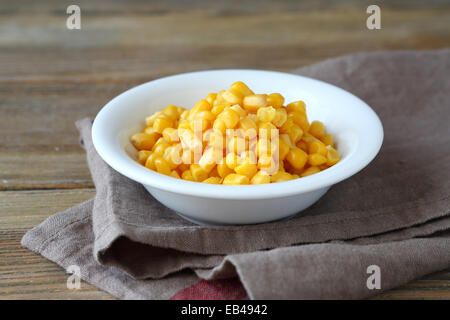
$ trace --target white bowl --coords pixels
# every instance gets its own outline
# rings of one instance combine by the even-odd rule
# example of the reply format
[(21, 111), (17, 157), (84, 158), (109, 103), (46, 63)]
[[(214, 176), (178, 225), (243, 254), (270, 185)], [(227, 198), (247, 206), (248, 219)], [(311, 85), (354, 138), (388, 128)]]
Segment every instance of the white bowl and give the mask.
[[(316, 80), (291, 74), (270, 71), (252, 70), (213, 70), (182, 74), (151, 81), (133, 88), (119, 95), (104, 106), (95, 119), (92, 130), (93, 143), (100, 156), (115, 170), (133, 180), (140, 183), (161, 203), (177, 212), (184, 218), (199, 224), (256, 224), (286, 218), (296, 214), (309, 207), (325, 194), (331, 186), (353, 175), (365, 167), (377, 154), (381, 146), (383, 138), (383, 130), (381, 122), (373, 110), (364, 102), (350, 93), (332, 85)], [(211, 92), (216, 92), (229, 87), (234, 81), (244, 81), (253, 91), (262, 93), (279, 92), (284, 96), (286, 102), (301, 100), (306, 102), (308, 119), (323, 121), (327, 130), (334, 136), (337, 148), (341, 155), (341, 161), (332, 167), (321, 172), (307, 177), (274, 184), (234, 186), (204, 184), (177, 179), (149, 170), (135, 161), (137, 152), (129, 141), (130, 136), (144, 128), (144, 118), (154, 112), (170, 104), (191, 108), (197, 101)]]

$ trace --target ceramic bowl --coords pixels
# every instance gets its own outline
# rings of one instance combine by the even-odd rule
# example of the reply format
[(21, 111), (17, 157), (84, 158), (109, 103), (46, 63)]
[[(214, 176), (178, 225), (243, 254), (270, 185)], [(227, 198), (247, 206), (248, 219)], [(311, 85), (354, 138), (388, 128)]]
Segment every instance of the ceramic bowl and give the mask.
[[(154, 198), (186, 219), (199, 224), (224, 225), (254, 224), (283, 219), (298, 214), (320, 199), (331, 186), (355, 174), (369, 164), (379, 151), (383, 138), (383, 128), (378, 116), (367, 104), (347, 91), (321, 81), (292, 74), (258, 70), (211, 70), (175, 75), (148, 82), (133, 88), (119, 95), (104, 106), (95, 119), (92, 130), (93, 143), (99, 155), (114, 169), (123, 175), (143, 185)], [(308, 119), (321, 121), (325, 124), (327, 131), (333, 135), (342, 160), (330, 168), (308, 177), (273, 184), (232, 186), (206, 184), (177, 179), (149, 170), (135, 161), (137, 152), (129, 141), (131, 135), (143, 129), (145, 117), (170, 104), (191, 108), (197, 101), (211, 92), (216, 92), (229, 87), (234, 81), (243, 81), (255, 92), (265, 93), (278, 92), (284, 96), (286, 102), (302, 100), (306, 103)]]

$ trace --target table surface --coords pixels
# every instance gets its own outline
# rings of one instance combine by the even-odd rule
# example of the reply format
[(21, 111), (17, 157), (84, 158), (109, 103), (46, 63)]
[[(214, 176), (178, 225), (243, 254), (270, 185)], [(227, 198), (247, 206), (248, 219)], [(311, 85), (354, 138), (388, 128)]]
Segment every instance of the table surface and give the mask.
[[(66, 1), (6, 1), (0, 0), (0, 299), (114, 299), (109, 295), (84, 282), (79, 290), (67, 290), (66, 285), (67, 276), (62, 268), (20, 246), (20, 240), (25, 232), (51, 215), (93, 197), (95, 192), (87, 167), (84, 153), (79, 146), (74, 120), (88, 116), (93, 117), (106, 102), (128, 88), (159, 77), (188, 71), (221, 68), (254, 68), (286, 71), (332, 57), (362, 51), (410, 49), (436, 49), (450, 46), (450, 5), (444, 1), (394, 1), (381, 5), (382, 30), (367, 30), (366, 25), (366, 8), (372, 1), (258, 1), (127, 1), (75, 1), (81, 7), (81, 30), (66, 30)], [(450, 299), (450, 269), (411, 282), (403, 287), (380, 294), (377, 299)]]

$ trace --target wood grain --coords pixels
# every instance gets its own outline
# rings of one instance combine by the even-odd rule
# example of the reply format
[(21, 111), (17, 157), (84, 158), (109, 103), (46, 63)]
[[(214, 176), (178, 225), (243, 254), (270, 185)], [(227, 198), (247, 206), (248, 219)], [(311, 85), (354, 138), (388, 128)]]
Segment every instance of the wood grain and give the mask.
[[(365, 27), (366, 7), (374, 1), (343, 1), (329, 0), (307, 1), (239, 1), (195, 1), (99, 1), (77, 0), (82, 12), (82, 29), (69, 31), (65, 27), (67, 3), (56, 0), (35, 1), (31, 0), (16, 1), (0, 0), (0, 299), (82, 299), (106, 299), (110, 296), (83, 282), (81, 291), (72, 292), (65, 289), (66, 275), (62, 269), (20, 246), (20, 239), (25, 232), (52, 214), (65, 209), (93, 196), (94, 192), (84, 153), (79, 146), (74, 121), (87, 116), (94, 117), (101, 107), (119, 93), (140, 83), (175, 73), (218, 68), (251, 68), (287, 71), (332, 57), (360, 51), (418, 49), (435, 49), (450, 46), (450, 3), (446, 1), (391, 1), (382, 3), (382, 30), (370, 31)], [(449, 271), (433, 275), (377, 297), (387, 299), (450, 299)]]

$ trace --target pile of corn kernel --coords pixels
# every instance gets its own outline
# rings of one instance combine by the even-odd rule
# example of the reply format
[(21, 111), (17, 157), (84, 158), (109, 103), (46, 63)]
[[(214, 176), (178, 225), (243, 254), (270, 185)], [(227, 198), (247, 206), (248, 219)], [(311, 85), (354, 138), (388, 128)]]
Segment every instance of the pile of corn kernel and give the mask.
[(227, 185), (263, 184), (286, 181), (311, 175), (319, 172), (336, 164), (341, 159), (338, 151), (334, 148), (333, 137), (327, 133), (323, 123), (316, 121), (309, 123), (306, 113), (306, 107), (304, 101), (297, 101), (284, 105), (284, 98), (280, 93), (256, 94), (240, 81), (231, 85), (230, 89), (208, 94), (205, 99), (200, 100), (189, 110), (179, 106), (170, 105), (146, 118), (146, 127), (143, 132), (134, 134), (131, 138), (132, 143), (138, 151), (138, 161), (147, 168), (172, 177), (191, 181)]

